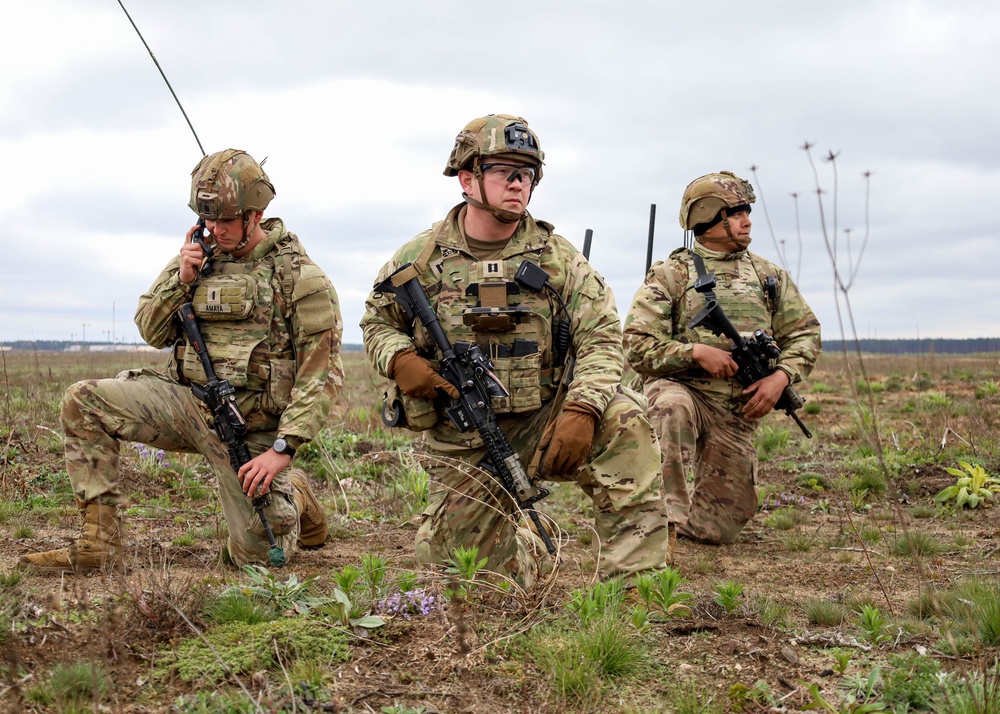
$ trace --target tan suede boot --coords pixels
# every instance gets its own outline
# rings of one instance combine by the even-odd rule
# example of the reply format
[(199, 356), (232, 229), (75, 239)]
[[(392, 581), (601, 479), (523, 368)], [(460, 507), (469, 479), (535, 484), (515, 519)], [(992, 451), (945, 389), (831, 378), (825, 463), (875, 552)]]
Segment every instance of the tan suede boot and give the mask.
[(668, 566), (673, 566), (675, 557), (677, 538), (676, 524), (672, 523), (668, 523), (668, 538), (666, 562)]
[(121, 562), (121, 525), (117, 506), (92, 502), (78, 501), (77, 503), (84, 521), (80, 537), (66, 548), (22, 556), (19, 563), (26, 568), (43, 573), (84, 572), (114, 567)]
[(293, 496), (300, 520), (300, 532), (298, 542), (299, 547), (308, 548), (320, 548), (328, 538), (328, 531), (325, 513), (312, 492), (306, 474), (300, 470), (296, 469), (290, 473), (290, 480), (295, 489)]

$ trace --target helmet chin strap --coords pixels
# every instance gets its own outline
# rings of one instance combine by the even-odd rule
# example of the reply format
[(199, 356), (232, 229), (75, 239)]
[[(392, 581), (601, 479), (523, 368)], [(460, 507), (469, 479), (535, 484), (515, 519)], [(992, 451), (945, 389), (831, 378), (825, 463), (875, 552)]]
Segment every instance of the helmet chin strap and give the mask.
[(737, 250), (742, 250), (747, 248), (751, 242), (750, 238), (743, 239), (735, 237), (732, 233), (727, 213), (722, 210), (722, 223), (729, 239), (724, 240), (720, 238), (706, 238), (703, 236), (699, 239), (703, 244), (718, 243), (733, 243), (737, 246)]
[(234, 252), (238, 252), (247, 246), (250, 240), (251, 228), (250, 227), (252, 211), (244, 211), (243, 230), (243, 237), (234, 250)]
[[(489, 204), (486, 195), (483, 173), (481, 169), (481, 157), (476, 155), (473, 165), (473, 173), (477, 180), (481, 195), (485, 201), (480, 201), (463, 192), (463, 198), (466, 203), (489, 213), (498, 221), (505, 224), (511, 224), (520, 222), (527, 214), (526, 210), (517, 213), (503, 209), (495, 207)], [(529, 192), (529, 201), (532, 194)]]

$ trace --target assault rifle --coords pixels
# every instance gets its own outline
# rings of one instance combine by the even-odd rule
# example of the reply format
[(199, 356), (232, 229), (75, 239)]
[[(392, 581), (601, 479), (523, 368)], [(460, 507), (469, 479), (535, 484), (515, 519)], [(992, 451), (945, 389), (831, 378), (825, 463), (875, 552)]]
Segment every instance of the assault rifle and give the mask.
[[(191, 303), (185, 303), (177, 313), (189, 343), (199, 358), (208, 379), (205, 385), (192, 384), (193, 393), (211, 410), (215, 430), (220, 438), (228, 447), (231, 465), (235, 473), (252, 458), (244, 438), (247, 431), (247, 425), (237, 403), (234, 389), (227, 380), (219, 380), (208, 354)], [(252, 504), (263, 526), (269, 545), (269, 562), (276, 567), (284, 566), (286, 562), (285, 552), (277, 543), (264, 509), (270, 505), (270, 495), (265, 493), (253, 499)]]
[[(549, 495), (548, 490), (533, 485), (522, 462), (499, 426), (491, 405), (491, 399), (510, 395), (492, 372), (492, 366), (475, 342), (463, 343), (457, 351), (445, 333), (422, 285), (407, 263), (374, 288), (376, 292), (392, 293), (410, 319), (419, 319), (441, 353), (440, 372), (459, 392), (459, 397), (445, 406), (444, 411), (454, 426), (462, 433), (477, 431), (486, 449), (486, 454), (478, 465), (500, 481), (506, 491), (530, 517), (550, 555), (557, 552), (533, 504)], [(386, 406), (401, 411), (401, 403)]]
[[(704, 325), (716, 335), (726, 337), (732, 341), (731, 354), (739, 368), (735, 378), (744, 386), (748, 386), (774, 373), (773, 362), (780, 357), (781, 351), (771, 336), (758, 329), (750, 340), (743, 337), (725, 314), (713, 292), (716, 283), (714, 274), (699, 276), (695, 284), (695, 289), (705, 295), (706, 304), (689, 323), (689, 329)], [(783, 411), (792, 418), (807, 438), (812, 438), (812, 434), (798, 416), (795, 411), (803, 406), (804, 400), (790, 384), (785, 388), (773, 409)]]

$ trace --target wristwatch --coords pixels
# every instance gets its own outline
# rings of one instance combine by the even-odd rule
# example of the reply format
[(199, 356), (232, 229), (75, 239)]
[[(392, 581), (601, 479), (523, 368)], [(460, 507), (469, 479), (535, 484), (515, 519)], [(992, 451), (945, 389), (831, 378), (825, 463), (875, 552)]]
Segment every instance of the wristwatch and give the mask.
[(290, 457), (294, 457), (296, 450), (287, 442), (285, 438), (279, 437), (274, 442), (272, 447), (275, 452), (281, 454), (285, 454)]

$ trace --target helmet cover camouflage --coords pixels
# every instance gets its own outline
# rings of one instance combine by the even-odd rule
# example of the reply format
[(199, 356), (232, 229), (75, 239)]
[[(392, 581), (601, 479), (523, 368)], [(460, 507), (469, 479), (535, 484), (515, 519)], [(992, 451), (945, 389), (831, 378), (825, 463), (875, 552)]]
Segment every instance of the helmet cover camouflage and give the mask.
[(747, 205), (755, 203), (755, 195), (749, 182), (728, 171), (721, 171), (702, 176), (691, 182), (684, 191), (679, 216), (680, 225), (685, 230), (693, 230), (697, 225), (713, 223), (723, 209)]
[(236, 218), (248, 210), (263, 211), (275, 195), (274, 187), (260, 165), (244, 151), (236, 149), (229, 149), (203, 157), (192, 172), (191, 197), (189, 203), (190, 208), (203, 219), (224, 221)]
[(470, 121), (458, 135), (444, 171), (445, 176), (457, 176), (460, 169), (471, 169), (469, 164), (474, 164), (477, 157), (498, 156), (506, 155), (510, 157), (525, 160), (537, 169), (534, 186), (541, 180), (544, 154), (540, 147), (537, 135), (529, 128), (526, 120), (520, 117), (504, 114), (492, 114)]

